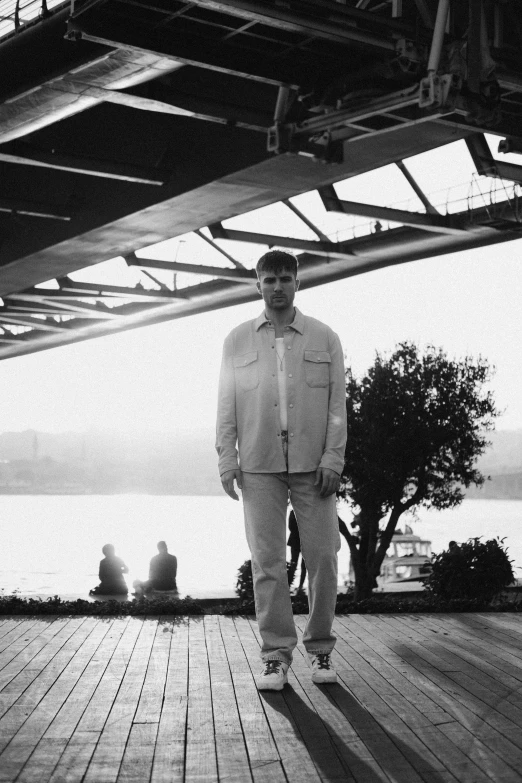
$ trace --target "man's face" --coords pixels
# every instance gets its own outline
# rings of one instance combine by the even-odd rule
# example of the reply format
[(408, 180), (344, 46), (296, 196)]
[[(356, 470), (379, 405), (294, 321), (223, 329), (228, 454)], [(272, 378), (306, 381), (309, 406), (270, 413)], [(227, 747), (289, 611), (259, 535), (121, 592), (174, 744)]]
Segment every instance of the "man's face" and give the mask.
[(273, 310), (284, 310), (292, 306), (296, 292), (299, 286), (299, 281), (290, 270), (281, 269), (276, 272), (270, 270), (260, 273), (260, 277), (257, 283), (257, 287), (267, 307)]

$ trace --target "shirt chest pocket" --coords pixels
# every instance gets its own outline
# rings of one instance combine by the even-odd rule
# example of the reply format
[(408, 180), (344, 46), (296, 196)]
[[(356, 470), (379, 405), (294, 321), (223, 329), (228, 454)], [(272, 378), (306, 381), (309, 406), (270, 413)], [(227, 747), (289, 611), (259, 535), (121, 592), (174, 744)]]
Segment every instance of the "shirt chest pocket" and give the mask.
[(237, 356), (233, 358), (236, 381), (236, 383), (241, 390), (248, 391), (256, 388), (259, 384), (259, 372), (258, 351), (253, 351)]
[(308, 386), (313, 387), (326, 387), (329, 383), (329, 369), (331, 361), (331, 357), (329, 351), (305, 350), (304, 353), (305, 379)]

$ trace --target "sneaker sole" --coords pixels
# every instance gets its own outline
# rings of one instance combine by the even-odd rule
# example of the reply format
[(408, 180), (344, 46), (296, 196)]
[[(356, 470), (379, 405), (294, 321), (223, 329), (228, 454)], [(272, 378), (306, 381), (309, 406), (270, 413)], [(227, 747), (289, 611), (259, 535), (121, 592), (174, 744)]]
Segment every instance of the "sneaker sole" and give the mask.
[(270, 691), (280, 691), (285, 687), (283, 686), (289, 682), (286, 676), (285, 677), (283, 683), (270, 685), (271, 684), (256, 683), (257, 689), (261, 691), (265, 690)]

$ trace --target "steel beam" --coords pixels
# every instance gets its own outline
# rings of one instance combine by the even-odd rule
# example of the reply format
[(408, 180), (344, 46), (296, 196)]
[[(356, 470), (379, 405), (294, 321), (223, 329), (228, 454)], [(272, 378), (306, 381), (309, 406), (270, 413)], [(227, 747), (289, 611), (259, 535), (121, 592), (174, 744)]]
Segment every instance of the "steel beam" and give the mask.
[(85, 310), (78, 310), (66, 309), (56, 305), (36, 304), (20, 301), (12, 301), (6, 298), (4, 301), (9, 313), (30, 315), (69, 316), (75, 318), (100, 319), (102, 320), (113, 317), (120, 317), (112, 314), (108, 316), (102, 313), (96, 313)]
[[(510, 241), (521, 236), (520, 225), (513, 226), (502, 230), (485, 227), (478, 232), (463, 232), (458, 236), (446, 236), (434, 234), (426, 234), (416, 229), (403, 227), (350, 240), (347, 244), (354, 252), (350, 258), (337, 259), (305, 253), (299, 257), (301, 285), (303, 291), (308, 288), (422, 258), (432, 258), (448, 253)], [(214, 310), (242, 303), (258, 301), (259, 296), (254, 286), (236, 284), (222, 280), (214, 280), (191, 287), (191, 297), (184, 301), (160, 303), (156, 306), (140, 306), (120, 320), (91, 322), (75, 329), (73, 321), (70, 328), (60, 333), (35, 336), (29, 332), (18, 339), (15, 344), (7, 343), (0, 348), (0, 360), (141, 327)], [(487, 216), (487, 209), (476, 210), (476, 221), (480, 226), (480, 221)]]
[(16, 199), (0, 199), (0, 212), (16, 214), (28, 217), (57, 220), (67, 222), (71, 220), (71, 216), (67, 214), (57, 206), (41, 204), (34, 202), (25, 201)]
[(409, 170), (406, 166), (403, 161), (396, 161), (396, 165), (410, 185), (424, 206), (428, 214), (439, 214), (439, 212), (431, 203), (428, 198), (418, 184)]
[(63, 331), (68, 328), (64, 324), (60, 325), (57, 323), (51, 324), (47, 321), (43, 321), (42, 319), (26, 317), (22, 316), (18, 317), (0, 310), (0, 325), (3, 323), (32, 328), (41, 331), (55, 332), (58, 333)]
[(297, 124), (287, 126), (295, 136), (310, 135), (334, 127), (366, 119), (379, 114), (385, 113), (387, 109), (396, 110), (416, 105), (419, 99), (419, 91), (418, 84), (373, 100), (364, 106), (355, 108), (348, 107), (322, 114)]
[(483, 134), (476, 133), (466, 139), (466, 143), (471, 156), (479, 174), (481, 175), (508, 180), (522, 184), (522, 165), (499, 161), (494, 158), (491, 152), (488, 144)]
[(299, 11), (289, 10), (282, 4), (277, 3), (269, 5), (253, 0), (191, 0), (192, 4), (222, 13), (231, 15), (281, 29), (325, 38), (329, 40), (338, 40), (339, 34), (346, 35), (345, 40), (351, 40), (384, 49), (394, 49), (386, 38), (381, 38), (362, 29), (359, 25), (379, 27), (387, 33), (390, 30), (404, 34), (416, 32), (413, 25), (339, 4), (332, 0), (321, 0), (320, 6), (315, 2), (306, 2), (302, 0), (297, 4)]
[(18, 165), (45, 168), (69, 172), (71, 173), (142, 184), (160, 186), (164, 184), (165, 179), (160, 172), (148, 172), (137, 167), (85, 158), (78, 158), (51, 153), (40, 152), (36, 150), (29, 155), (21, 155), (0, 151), (0, 162)]
[(67, 79), (54, 83), (51, 88), (66, 92), (69, 86), (75, 88), (74, 93), (95, 98), (102, 101), (116, 104), (139, 110), (197, 119), (264, 133), (268, 132), (268, 126), (262, 126), (241, 121), (231, 121), (226, 118), (195, 112), (166, 102), (130, 94), (107, 88), (100, 87)]
[(312, 230), (321, 241), (328, 242), (330, 241), (329, 237), (325, 234), (305, 215), (288, 199), (283, 199), (282, 202), (286, 206), (311, 230)]
[[(158, 57), (193, 66), (278, 86), (287, 83), (285, 79), (277, 78), (276, 67), (259, 57), (249, 70), (244, 70), (230, 57), (216, 55), (211, 47), (197, 55), (193, 44), (181, 38), (177, 40), (171, 33), (169, 37), (153, 35), (131, 27), (115, 26), (96, 19), (70, 17), (68, 24), (68, 37), (72, 40), (82, 39), (115, 49), (129, 50), (141, 54), (153, 54)], [(298, 84), (293, 84), (294, 89), (298, 88)]]
[(418, 213), (392, 208), (343, 200), (339, 199), (333, 187), (329, 186), (318, 190), (327, 211), (341, 212), (350, 215), (357, 215), (365, 217), (384, 220), (422, 229), (429, 232), (453, 235), (459, 235), (466, 232), (466, 228), (460, 219), (453, 216), (448, 216)]
[(178, 262), (171, 262), (158, 259), (143, 258), (132, 255), (125, 258), (126, 262), (129, 266), (135, 266), (153, 269), (157, 269), (169, 271), (211, 276), (239, 283), (246, 283), (255, 282), (256, 278), (256, 274), (255, 270), (245, 269), (232, 269), (203, 265)]
[(210, 238), (205, 235), (200, 229), (196, 229), (193, 233), (202, 239), (214, 249), (230, 261), (236, 268), (241, 269), (245, 269), (244, 265), (238, 261), (229, 254), (221, 247)]
[(415, 5), (424, 25), (428, 28), (434, 28), (434, 16), (428, 0), (414, 0)]
[(308, 240), (297, 238), (292, 238), (276, 235), (230, 229), (224, 227), (219, 223), (208, 226), (213, 237), (228, 240), (262, 245), (277, 246), (314, 253), (319, 256), (323, 256), (341, 258), (349, 258), (351, 253), (345, 250), (341, 243)]
[[(116, 296), (126, 299), (164, 301), (172, 301), (186, 296), (183, 293), (178, 291), (169, 293), (138, 287), (130, 287), (110, 285), (102, 283), (98, 285), (90, 283), (76, 282), (62, 279), (58, 281), (60, 286), (60, 291), (53, 291), (55, 298), (59, 298), (63, 294), (73, 294), (82, 297), (90, 294), (99, 298), (106, 296)], [(32, 289), (37, 291), (40, 289)]]

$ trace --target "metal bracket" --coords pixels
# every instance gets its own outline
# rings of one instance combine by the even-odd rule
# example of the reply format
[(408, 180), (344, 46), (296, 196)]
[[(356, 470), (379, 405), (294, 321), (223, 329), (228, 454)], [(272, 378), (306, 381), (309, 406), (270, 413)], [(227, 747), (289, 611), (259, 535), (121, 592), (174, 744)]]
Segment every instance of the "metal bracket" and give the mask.
[(419, 92), (419, 107), (424, 108), (443, 107), (450, 106), (450, 102), (449, 98), (452, 87), (456, 87), (453, 74), (446, 74), (440, 75), (430, 72), (426, 77), (421, 80)]

